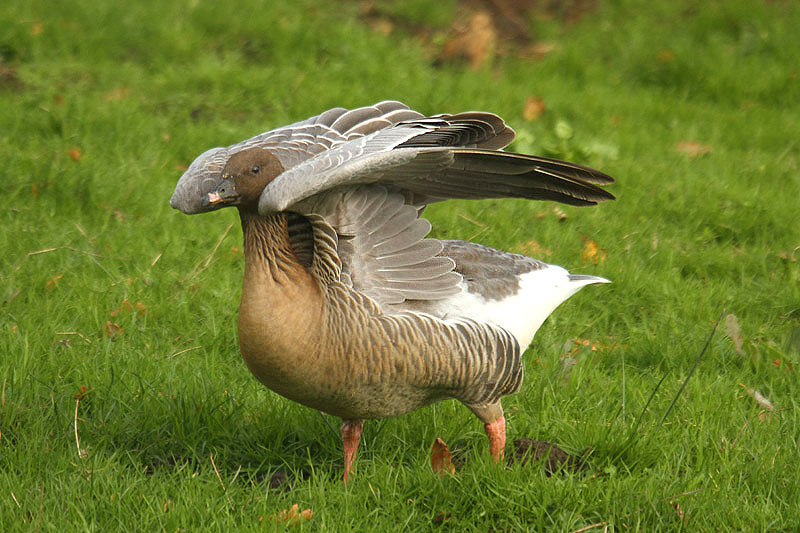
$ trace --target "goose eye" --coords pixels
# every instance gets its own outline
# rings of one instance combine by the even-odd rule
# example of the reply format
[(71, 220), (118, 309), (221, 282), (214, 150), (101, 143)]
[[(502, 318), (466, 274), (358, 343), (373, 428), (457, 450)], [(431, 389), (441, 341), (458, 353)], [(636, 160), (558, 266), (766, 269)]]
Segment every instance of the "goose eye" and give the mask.
[(251, 170), (253, 174), (257, 174), (260, 170), (260, 166), (258, 165), (254, 165)]

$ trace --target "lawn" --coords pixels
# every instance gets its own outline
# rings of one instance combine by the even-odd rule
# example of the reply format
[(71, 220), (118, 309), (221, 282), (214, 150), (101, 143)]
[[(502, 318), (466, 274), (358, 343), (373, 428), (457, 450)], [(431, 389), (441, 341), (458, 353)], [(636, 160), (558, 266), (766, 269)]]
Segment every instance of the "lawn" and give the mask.
[[(613, 531), (800, 531), (800, 382), (800, 64), (800, 8), (791, 1), (638, 1), (503, 2), (520, 8), (506, 19), (490, 11), (501, 37), (481, 57), (453, 58), (454, 31), (469, 27), (469, 13), (455, 1), (240, 2), (236, 8), (200, 0), (174, 2), (12, 1), (0, 4), (0, 174), (5, 194), (0, 241), (0, 528), (4, 531), (209, 531), (294, 530)], [(235, 328), (242, 272), (241, 231), (233, 209), (191, 218), (169, 208), (168, 200), (180, 174), (196, 155), (336, 106), (353, 107), (396, 98), (427, 114), (477, 109), (498, 112), (519, 134), (512, 149), (588, 163), (615, 177), (617, 201), (586, 209), (517, 200), (443, 203), (426, 210), (435, 237), (469, 239), (614, 280), (611, 285), (587, 287), (547, 320), (525, 355), (526, 379), (521, 391), (505, 399), (510, 441), (524, 437), (548, 441), (585, 460), (585, 469), (548, 475), (541, 464), (493, 465), (482, 426), (467, 409), (451, 400), (396, 419), (367, 422), (352, 482), (343, 487), (338, 423), (261, 388), (239, 358)], [(431, 446), (438, 435), (462, 458), (454, 475), (431, 470)], [(681, 390), (720, 314), (721, 323), (686, 387)], [(309, 513), (289, 519), (294, 504)]]

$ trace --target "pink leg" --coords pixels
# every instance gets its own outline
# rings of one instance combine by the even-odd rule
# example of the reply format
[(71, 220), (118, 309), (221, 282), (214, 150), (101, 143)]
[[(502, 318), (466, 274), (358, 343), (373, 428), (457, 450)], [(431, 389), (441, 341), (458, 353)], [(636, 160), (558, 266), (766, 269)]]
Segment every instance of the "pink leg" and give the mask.
[(343, 420), (343, 424), (341, 428), (341, 432), (344, 449), (344, 469), (343, 482), (347, 482), (350, 470), (355, 460), (358, 448), (363, 427), (363, 421), (359, 420)]
[(490, 445), (490, 452), (495, 461), (498, 462), (504, 458), (504, 452), (506, 436), (506, 425), (505, 418), (501, 415), (498, 419), (493, 422), (485, 424), (485, 430), (489, 439)]

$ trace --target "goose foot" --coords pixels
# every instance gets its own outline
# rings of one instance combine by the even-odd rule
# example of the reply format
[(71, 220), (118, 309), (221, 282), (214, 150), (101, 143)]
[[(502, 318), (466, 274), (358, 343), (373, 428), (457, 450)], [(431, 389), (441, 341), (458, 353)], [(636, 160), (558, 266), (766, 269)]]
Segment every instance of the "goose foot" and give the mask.
[(506, 422), (504, 416), (502, 416), (493, 422), (485, 424), (484, 428), (489, 439), (490, 445), (490, 452), (495, 462), (500, 462), (504, 457), (504, 452), (506, 436)]
[(343, 420), (343, 424), (341, 428), (341, 432), (344, 449), (344, 466), (343, 483), (347, 483), (350, 470), (356, 457), (362, 431), (363, 427), (363, 421), (359, 420)]

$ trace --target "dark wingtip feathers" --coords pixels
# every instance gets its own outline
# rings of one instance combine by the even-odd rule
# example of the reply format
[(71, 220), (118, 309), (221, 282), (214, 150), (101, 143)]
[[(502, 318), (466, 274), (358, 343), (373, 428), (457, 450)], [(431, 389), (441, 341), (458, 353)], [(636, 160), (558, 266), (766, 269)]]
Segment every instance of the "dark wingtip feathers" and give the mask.
[(595, 205), (599, 202), (616, 199), (614, 195), (599, 186), (614, 183), (613, 178), (599, 171), (585, 166), (549, 158), (499, 151), (472, 149), (453, 149), (454, 162), (451, 168), (463, 176), (469, 175), (487, 191), (514, 197), (557, 201), (563, 203), (582, 206)]

